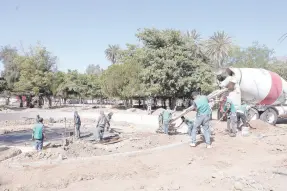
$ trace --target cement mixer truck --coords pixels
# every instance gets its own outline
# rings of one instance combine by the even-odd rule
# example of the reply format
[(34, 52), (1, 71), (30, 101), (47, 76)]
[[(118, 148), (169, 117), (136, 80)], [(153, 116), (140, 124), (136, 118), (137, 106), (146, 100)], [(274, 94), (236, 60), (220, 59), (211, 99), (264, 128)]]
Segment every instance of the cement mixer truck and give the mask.
[(275, 125), (279, 116), (287, 114), (287, 106), (286, 101), (287, 97), (287, 82), (281, 77), (276, 73), (264, 69), (254, 68), (227, 68), (223, 74), (219, 74), (218, 77), (221, 87), (226, 87), (228, 83), (233, 82), (235, 85), (233, 91), (229, 93), (229, 97), (236, 105), (240, 105), (243, 101), (253, 107), (249, 111), (248, 116), (250, 120), (260, 119), (271, 124)]
[[(251, 108), (248, 113), (247, 120), (253, 120), (260, 119), (270, 124), (275, 125), (277, 121), (278, 117), (282, 116), (287, 114), (287, 82), (276, 73), (264, 69), (258, 68), (227, 68), (225, 71), (218, 74), (217, 78), (219, 81), (219, 86), (222, 88), (215, 91), (208, 95), (208, 98), (211, 99), (218, 97), (225, 93), (228, 93), (228, 96), (233, 102), (237, 108), (243, 102), (247, 103)], [(193, 106), (185, 110), (178, 115), (172, 117), (171, 124), (174, 126), (178, 126), (174, 124), (180, 124), (180, 117), (184, 115), (193, 110)], [(233, 88), (229, 90), (231, 84), (233, 84)]]

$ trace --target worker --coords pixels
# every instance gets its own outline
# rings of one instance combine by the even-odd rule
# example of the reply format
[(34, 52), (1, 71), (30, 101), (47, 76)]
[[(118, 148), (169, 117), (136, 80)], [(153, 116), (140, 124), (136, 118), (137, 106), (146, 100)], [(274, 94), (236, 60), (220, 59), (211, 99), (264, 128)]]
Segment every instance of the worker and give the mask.
[(39, 119), (35, 126), (34, 125), (32, 136), (32, 140), (35, 140), (35, 148), (37, 151), (41, 151), (43, 148), (43, 141), (45, 136), (44, 131), (43, 118), (39, 118)]
[(202, 125), (203, 131), (204, 132), (202, 132), (205, 138), (206, 146), (206, 148), (211, 148), (210, 131), (210, 126), (209, 126), (211, 110), (209, 104), (207, 96), (199, 95), (199, 93), (197, 92), (193, 92), (192, 95), (193, 100), (194, 98), (193, 104), (194, 110), (198, 111), (197, 112), (195, 122), (194, 120), (194, 125), (191, 132), (191, 141), (190, 145), (191, 147), (195, 147), (196, 145), (196, 136), (198, 128)]
[(98, 142), (103, 140), (104, 130), (104, 129), (107, 123), (109, 126), (110, 124), (108, 120), (103, 111), (100, 111), (100, 115), (97, 122), (96, 131), (97, 131), (96, 134), (96, 141), (98, 141)]
[(163, 112), (161, 112), (158, 117), (159, 127), (159, 129), (157, 130), (162, 131), (163, 129)]
[(152, 104), (152, 100), (150, 96), (149, 97), (147, 101), (147, 107), (148, 115), (151, 115), (152, 111), (151, 110)]
[(236, 112), (237, 120), (237, 127), (240, 131), (241, 129), (240, 125), (242, 121), (243, 125), (243, 126), (247, 127), (248, 126), (247, 121), (247, 113), (250, 108), (251, 107), (246, 104), (242, 104), (237, 110)]
[(114, 112), (110, 112), (109, 114), (108, 112), (107, 119), (108, 123), (106, 125), (106, 131), (109, 131), (110, 129), (110, 123), (113, 113)]
[(174, 113), (176, 109), (176, 106), (174, 110), (174, 112), (173, 110), (172, 112), (169, 106), (167, 106), (167, 109), (163, 110), (162, 114), (163, 128), (165, 134), (168, 134), (169, 124), (171, 120), (173, 112)]
[(36, 117), (36, 123), (39, 123), (40, 116), (38, 114)]
[(75, 111), (74, 114), (74, 122), (75, 132), (75, 136), (78, 140), (80, 138), (80, 134), (81, 120), (79, 115), (77, 111)]
[(182, 123), (185, 123), (188, 127), (188, 135), (192, 136), (191, 135), (191, 133), (194, 126), (194, 121), (184, 117), (183, 115), (181, 118), (182, 119)]
[(223, 109), (225, 113), (224, 115), (227, 115), (227, 132), (229, 133), (230, 137), (235, 137), (237, 132), (237, 122), (236, 109), (234, 105), (230, 99), (228, 99), (226, 95), (223, 95), (222, 99), (225, 104)]

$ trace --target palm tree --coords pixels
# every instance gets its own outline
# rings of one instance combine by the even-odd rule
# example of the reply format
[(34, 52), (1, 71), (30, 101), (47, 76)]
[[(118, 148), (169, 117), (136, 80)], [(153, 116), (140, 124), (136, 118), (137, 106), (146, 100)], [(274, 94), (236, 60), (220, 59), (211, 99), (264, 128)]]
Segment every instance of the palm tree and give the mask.
[(211, 60), (215, 63), (215, 67), (218, 68), (222, 67), (224, 64), (224, 62), (228, 57), (230, 53), (232, 46), (232, 42), (231, 37), (230, 37), (223, 31), (221, 32), (215, 32), (213, 36), (211, 36), (209, 40), (207, 42), (207, 54)]
[(186, 36), (190, 38), (195, 42), (199, 42), (201, 40), (201, 36), (200, 33), (199, 33), (194, 29), (190, 31), (188, 31), (186, 32)]
[(120, 49), (119, 45), (108, 45), (108, 47), (105, 51), (106, 57), (108, 60), (112, 62), (112, 64), (113, 64), (117, 63)]

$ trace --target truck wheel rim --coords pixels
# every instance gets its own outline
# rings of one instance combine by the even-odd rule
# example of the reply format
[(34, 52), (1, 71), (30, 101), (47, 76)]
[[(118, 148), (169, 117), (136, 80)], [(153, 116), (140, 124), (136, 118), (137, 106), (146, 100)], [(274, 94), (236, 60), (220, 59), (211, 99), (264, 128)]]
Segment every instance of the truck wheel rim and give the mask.
[(269, 114), (266, 116), (268, 123), (273, 123), (275, 119), (275, 118), (274, 114)]

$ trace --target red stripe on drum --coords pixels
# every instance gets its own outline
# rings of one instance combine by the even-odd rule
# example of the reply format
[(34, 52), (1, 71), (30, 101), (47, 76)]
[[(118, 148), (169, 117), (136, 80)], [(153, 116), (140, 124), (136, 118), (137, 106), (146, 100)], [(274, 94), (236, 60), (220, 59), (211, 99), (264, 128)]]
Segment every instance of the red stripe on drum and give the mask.
[(279, 97), (282, 93), (282, 82), (281, 77), (277, 74), (273, 72), (269, 72), (271, 76), (271, 79), (272, 81), (270, 90), (268, 94), (259, 104), (262, 105), (270, 105), (274, 103)]

